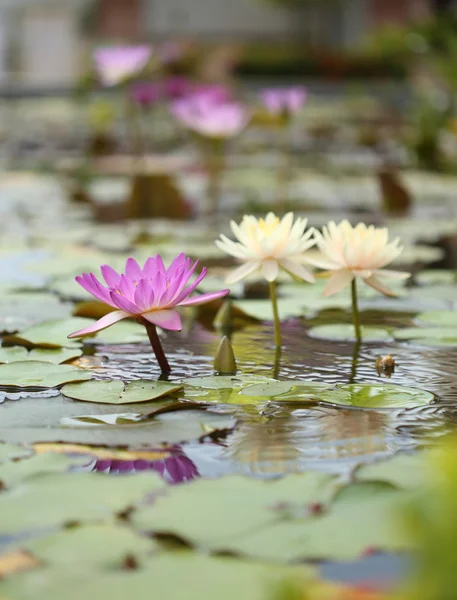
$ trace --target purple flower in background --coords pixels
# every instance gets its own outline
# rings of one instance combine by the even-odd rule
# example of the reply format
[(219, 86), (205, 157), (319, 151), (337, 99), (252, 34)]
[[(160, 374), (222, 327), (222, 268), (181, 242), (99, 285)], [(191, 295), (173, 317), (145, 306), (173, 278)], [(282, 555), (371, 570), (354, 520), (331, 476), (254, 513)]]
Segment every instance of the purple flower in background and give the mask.
[(130, 96), (134, 102), (143, 108), (148, 109), (162, 98), (162, 91), (158, 83), (152, 82), (139, 82), (133, 84), (130, 89)]
[(247, 125), (250, 119), (250, 114), (245, 106), (238, 102), (219, 102), (207, 95), (198, 94), (176, 101), (171, 108), (171, 112), (184, 126), (206, 138), (219, 139), (225, 139), (233, 137), (239, 134)]
[(276, 115), (284, 115), (291, 116), (297, 113), (305, 104), (307, 97), (307, 93), (304, 87), (296, 86), (297, 87), (283, 88), (272, 88), (264, 89), (260, 94), (261, 101), (269, 112)]
[(160, 255), (148, 258), (143, 268), (132, 258), (127, 259), (125, 274), (119, 274), (111, 266), (103, 265), (101, 270), (106, 286), (100, 283), (93, 273), (76, 276), (76, 281), (87, 291), (101, 301), (116, 309), (86, 328), (69, 335), (69, 338), (81, 337), (95, 333), (108, 327), (123, 319), (131, 317), (141, 318), (164, 329), (178, 331), (182, 328), (180, 316), (176, 309), (179, 306), (190, 306), (202, 304), (229, 294), (229, 289), (189, 297), (206, 275), (206, 267), (193, 282), (189, 283), (199, 262), (194, 263), (182, 253), (176, 257), (170, 266), (166, 268)]
[(130, 474), (147, 471), (153, 471), (158, 473), (166, 482), (173, 484), (179, 484), (193, 479), (199, 477), (199, 472), (193, 461), (185, 454), (181, 451), (177, 451), (169, 457), (162, 460), (147, 460), (143, 459), (131, 460), (122, 460), (98, 459), (92, 466), (92, 471), (114, 474)]
[(114, 86), (139, 73), (146, 67), (152, 56), (153, 52), (152, 47), (144, 45), (132, 46), (102, 47), (95, 49), (93, 56), (95, 67), (102, 84), (108, 87)]
[(227, 86), (220, 84), (198, 84), (194, 86), (192, 93), (194, 97), (207, 99), (209, 101), (216, 103), (229, 103), (233, 101), (233, 95), (231, 90)]
[(168, 99), (174, 100), (182, 98), (190, 94), (192, 90), (192, 82), (185, 77), (179, 76), (171, 76), (166, 79), (163, 84), (164, 90), (164, 94)]

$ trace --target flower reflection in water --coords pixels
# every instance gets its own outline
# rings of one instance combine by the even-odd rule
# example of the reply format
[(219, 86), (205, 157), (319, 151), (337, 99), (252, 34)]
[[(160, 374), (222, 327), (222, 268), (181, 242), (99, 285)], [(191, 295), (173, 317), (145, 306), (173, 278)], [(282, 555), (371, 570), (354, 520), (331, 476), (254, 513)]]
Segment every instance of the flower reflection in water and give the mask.
[(157, 473), (166, 481), (171, 484), (177, 484), (189, 481), (200, 476), (197, 466), (194, 463), (180, 448), (175, 448), (169, 457), (159, 460), (151, 460), (139, 459), (133, 460), (111, 459), (98, 459), (90, 463), (90, 470), (93, 471), (112, 474), (132, 474), (147, 471), (153, 471)]

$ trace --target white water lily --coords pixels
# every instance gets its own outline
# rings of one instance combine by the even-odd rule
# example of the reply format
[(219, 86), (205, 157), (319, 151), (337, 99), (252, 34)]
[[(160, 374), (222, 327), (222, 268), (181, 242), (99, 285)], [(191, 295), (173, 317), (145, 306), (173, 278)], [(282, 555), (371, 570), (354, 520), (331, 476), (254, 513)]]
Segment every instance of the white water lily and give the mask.
[(243, 262), (227, 279), (227, 284), (232, 284), (244, 279), (256, 271), (260, 271), (268, 282), (274, 282), (277, 278), (281, 268), (290, 274), (311, 283), (315, 281), (311, 272), (303, 266), (302, 262), (307, 262), (306, 251), (316, 243), (312, 236), (313, 229), (306, 231), (307, 219), (299, 218), (294, 221), (294, 213), (288, 213), (280, 220), (275, 214), (270, 211), (263, 220), (250, 215), (245, 215), (239, 225), (231, 221), (231, 230), (238, 241), (233, 241), (222, 234), (215, 244), (226, 253)]
[(379, 228), (361, 223), (353, 227), (346, 219), (337, 225), (333, 220), (324, 228), (322, 233), (316, 232), (315, 237), (317, 245), (323, 256), (316, 264), (325, 269), (331, 271), (331, 276), (324, 290), (324, 296), (330, 296), (339, 292), (352, 283), (355, 278), (359, 278), (368, 285), (387, 296), (395, 296), (394, 292), (384, 285), (381, 279), (403, 280), (409, 278), (410, 274), (405, 272), (389, 270), (384, 268), (401, 254), (403, 247), (399, 245), (399, 239), (389, 242), (388, 228)]

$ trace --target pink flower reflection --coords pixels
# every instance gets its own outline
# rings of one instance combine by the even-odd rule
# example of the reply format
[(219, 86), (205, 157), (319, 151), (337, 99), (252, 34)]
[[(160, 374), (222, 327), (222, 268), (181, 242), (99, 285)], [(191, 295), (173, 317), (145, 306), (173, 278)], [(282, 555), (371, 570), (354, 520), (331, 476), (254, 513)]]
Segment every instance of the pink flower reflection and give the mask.
[(96, 461), (92, 468), (92, 471), (114, 474), (130, 474), (147, 471), (153, 471), (157, 473), (166, 481), (171, 484), (177, 484), (189, 481), (200, 476), (198, 469), (191, 459), (180, 450), (173, 455), (163, 460), (146, 460), (142, 459), (134, 460), (115, 460), (101, 459)]

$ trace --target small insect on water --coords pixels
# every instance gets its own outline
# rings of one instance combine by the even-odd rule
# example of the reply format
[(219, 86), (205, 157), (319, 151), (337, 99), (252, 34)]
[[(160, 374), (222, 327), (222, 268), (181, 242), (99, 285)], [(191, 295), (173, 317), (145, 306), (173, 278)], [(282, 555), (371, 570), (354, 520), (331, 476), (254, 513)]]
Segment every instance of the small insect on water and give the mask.
[(386, 377), (390, 378), (395, 371), (395, 359), (389, 354), (385, 356), (379, 356), (376, 361), (375, 366), (376, 366), (376, 370), (379, 376), (385, 375)]

